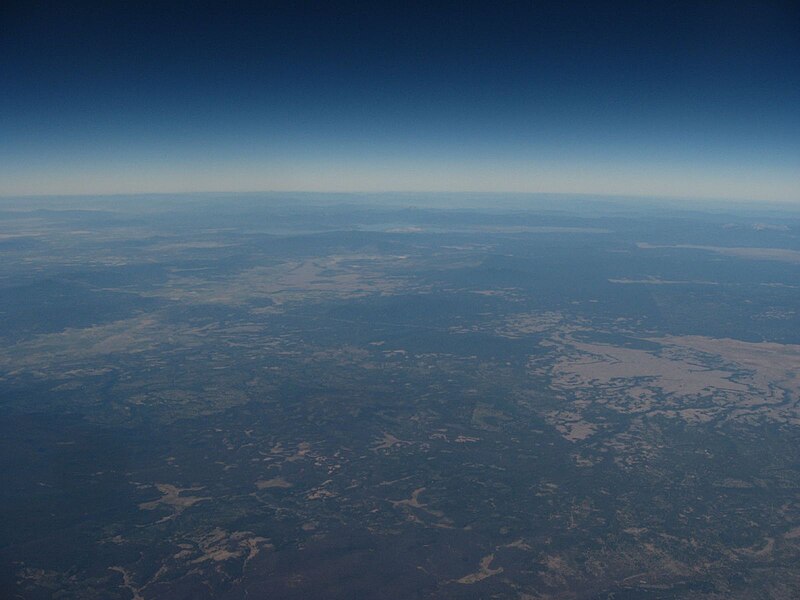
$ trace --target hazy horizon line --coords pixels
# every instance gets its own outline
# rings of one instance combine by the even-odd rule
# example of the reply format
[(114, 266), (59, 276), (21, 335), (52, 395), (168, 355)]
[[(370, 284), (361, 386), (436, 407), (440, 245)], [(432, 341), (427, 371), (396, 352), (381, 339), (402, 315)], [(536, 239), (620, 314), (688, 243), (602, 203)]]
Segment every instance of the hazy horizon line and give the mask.
[(398, 190), (394, 189), (380, 190), (324, 190), (302, 189), (273, 189), (229, 190), (156, 191), (71, 193), (47, 193), (5, 194), (0, 191), (0, 200), (50, 199), (109, 198), (134, 197), (195, 196), (209, 196), (213, 195), (234, 196), (276, 195), (281, 194), (297, 195), (352, 196), (417, 196), (421, 195), (438, 196), (467, 196), (544, 197), (550, 196), (579, 199), (612, 200), (643, 200), (677, 202), (708, 202), (712, 203), (725, 202), (740, 205), (756, 205), (762, 207), (771, 205), (800, 207), (800, 196), (796, 199), (759, 199), (740, 197), (676, 195), (574, 192), (554, 191), (457, 190)]

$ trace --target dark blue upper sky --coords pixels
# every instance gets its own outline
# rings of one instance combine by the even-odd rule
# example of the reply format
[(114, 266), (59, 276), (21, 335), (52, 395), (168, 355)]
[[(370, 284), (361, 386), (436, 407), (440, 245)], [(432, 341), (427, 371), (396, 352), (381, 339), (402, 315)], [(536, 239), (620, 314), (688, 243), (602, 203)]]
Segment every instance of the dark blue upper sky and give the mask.
[(800, 200), (800, 6), (797, 2), (379, 3), (294, 3), (44, 2), (7, 0), (1, 9), (0, 194), (261, 189), (566, 191)]

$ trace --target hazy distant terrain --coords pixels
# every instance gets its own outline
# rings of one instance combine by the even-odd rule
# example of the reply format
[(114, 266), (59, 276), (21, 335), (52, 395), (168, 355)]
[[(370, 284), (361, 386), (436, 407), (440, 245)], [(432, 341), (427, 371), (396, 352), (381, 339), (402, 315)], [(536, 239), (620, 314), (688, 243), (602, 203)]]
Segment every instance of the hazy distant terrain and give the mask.
[(12, 598), (573, 598), (577, 599), (798, 598), (800, 585), (800, 209), (673, 205), (559, 197), (272, 196), (0, 200), (0, 460), (3, 484), (0, 488), (0, 596)]

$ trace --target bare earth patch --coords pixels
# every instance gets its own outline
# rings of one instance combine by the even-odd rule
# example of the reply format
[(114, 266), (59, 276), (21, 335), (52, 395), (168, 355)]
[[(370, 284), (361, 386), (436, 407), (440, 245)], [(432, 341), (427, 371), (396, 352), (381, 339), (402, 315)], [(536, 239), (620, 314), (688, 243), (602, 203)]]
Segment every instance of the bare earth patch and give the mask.
[(293, 484), (287, 481), (281, 476), (269, 479), (260, 479), (255, 482), (256, 487), (260, 490), (264, 489), (277, 488), (289, 488), (293, 486)]
[(202, 487), (179, 488), (170, 484), (157, 483), (155, 486), (163, 496), (159, 499), (139, 504), (139, 508), (143, 510), (154, 510), (163, 506), (170, 508), (173, 513), (157, 521), (160, 523), (177, 517), (186, 509), (199, 502), (212, 499), (209, 497), (187, 496), (182, 494), (188, 491), (200, 491)]
[(491, 564), (494, 559), (494, 554), (489, 554), (481, 559), (478, 570), (455, 581), (462, 584), (473, 584), (503, 572), (504, 571), (503, 567), (491, 568)]

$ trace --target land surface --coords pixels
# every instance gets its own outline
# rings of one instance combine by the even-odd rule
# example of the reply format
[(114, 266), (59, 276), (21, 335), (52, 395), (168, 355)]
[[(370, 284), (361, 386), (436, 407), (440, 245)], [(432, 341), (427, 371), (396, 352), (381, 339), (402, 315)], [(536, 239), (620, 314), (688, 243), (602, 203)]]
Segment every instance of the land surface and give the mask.
[(243, 598), (792, 599), (800, 594), (800, 212), (772, 209), (682, 208), (626, 202), (546, 198), (494, 208), (413, 207), (409, 198), (203, 197), (192, 198), (7, 200), (0, 203), (0, 466), (4, 483), (0, 491), (0, 596), (98, 599)]

